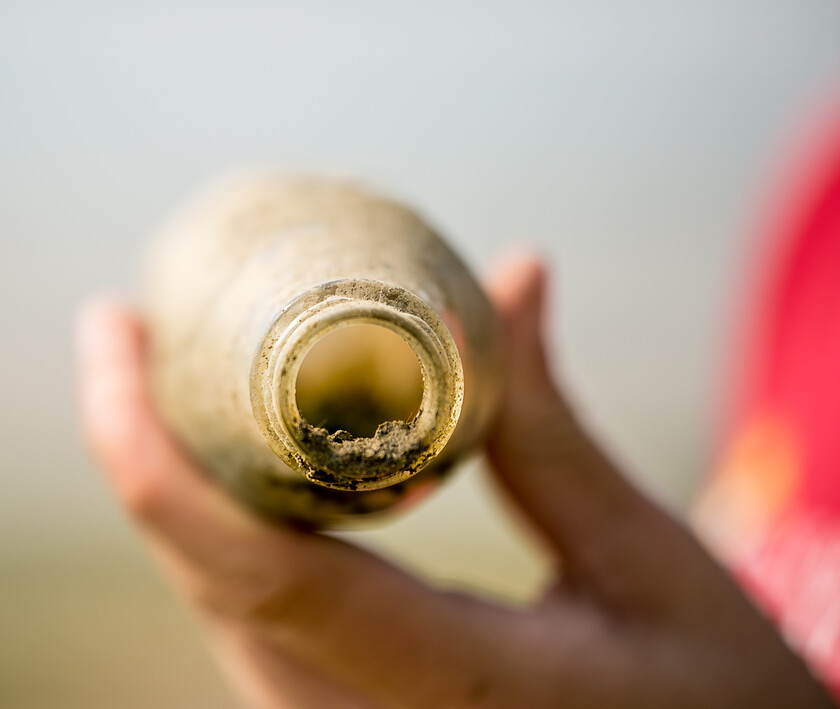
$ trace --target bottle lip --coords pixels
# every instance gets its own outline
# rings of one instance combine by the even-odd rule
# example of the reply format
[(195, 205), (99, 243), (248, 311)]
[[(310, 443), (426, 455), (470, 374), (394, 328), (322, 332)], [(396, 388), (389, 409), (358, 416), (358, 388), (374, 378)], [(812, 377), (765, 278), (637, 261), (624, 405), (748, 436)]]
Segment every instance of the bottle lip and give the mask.
[[(463, 402), (463, 370), (457, 347), (446, 325), (433, 309), (414, 294), (402, 288), (374, 280), (348, 279), (317, 285), (291, 302), (271, 323), (254, 357), (251, 372), (251, 403), (258, 424), (271, 449), (292, 468), (314, 483), (339, 490), (373, 490), (401, 482), (419, 471), (441, 451), (455, 429)], [(332, 433), (307, 423), (298, 409), (295, 385), (303, 359), (316, 342), (337, 328), (362, 323), (378, 325), (396, 333), (410, 346), (419, 360), (423, 375), (424, 390), (418, 413), (410, 422), (392, 421), (383, 423), (371, 438), (354, 437), (343, 431)]]

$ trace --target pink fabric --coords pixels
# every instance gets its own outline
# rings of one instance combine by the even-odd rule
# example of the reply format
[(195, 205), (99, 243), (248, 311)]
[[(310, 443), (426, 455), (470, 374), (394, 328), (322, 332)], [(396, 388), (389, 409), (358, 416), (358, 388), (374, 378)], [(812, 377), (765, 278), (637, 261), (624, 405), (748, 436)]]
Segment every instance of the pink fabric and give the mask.
[[(763, 248), (773, 253), (761, 287), (740, 376), (743, 387), (728, 436), (731, 445), (760, 422), (771, 420), (786, 435), (784, 445), (771, 442), (772, 450), (791, 450), (784, 477), (774, 472), (772, 459), (745, 473), (737, 467), (722, 474), (747, 481), (766, 510), (759, 512), (760, 543), (745, 556), (735, 556), (736, 571), (750, 593), (765, 607), (791, 642), (840, 698), (840, 112), (826, 123), (827, 129), (811, 137), (810, 145), (784, 176), (777, 200), (768, 208), (771, 216)], [(773, 488), (772, 495), (756, 488)]]
[(791, 644), (803, 657), (836, 697), (840, 701), (840, 522), (835, 515), (824, 518), (811, 509), (796, 514), (792, 514), (774, 527), (758, 553), (743, 560), (737, 571), (743, 586), (765, 610)]

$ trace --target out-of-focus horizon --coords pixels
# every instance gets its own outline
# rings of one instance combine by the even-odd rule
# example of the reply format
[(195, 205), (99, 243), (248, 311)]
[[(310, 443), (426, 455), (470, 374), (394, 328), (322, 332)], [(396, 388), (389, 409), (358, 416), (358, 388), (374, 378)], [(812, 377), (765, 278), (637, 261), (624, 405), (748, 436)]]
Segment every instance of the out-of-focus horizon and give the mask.
[[(478, 272), (486, 269), (504, 248), (524, 244), (543, 253), (556, 274), (549, 324), (557, 363), (594, 424), (640, 482), (679, 511), (709, 461), (728, 335), (763, 194), (780, 154), (810, 111), (840, 86), (840, 6), (834, 0), (688, 1), (394, 3), (360, 2), (51, 3), (10, 0), (0, 8), (0, 254), (0, 468), (4, 489), (0, 531), (0, 625), (0, 705), (23, 709), (234, 706), (188, 621), (164, 590), (81, 448), (75, 423), (71, 337), (73, 313), (86, 294), (104, 289), (130, 292), (144, 243), (168, 211), (209, 180), (250, 165), (351, 173), (423, 209)], [(434, 577), (516, 597), (532, 592), (546, 573), (537, 555), (509, 527), (474, 465), (431, 502), (395, 525), (359, 535)]]

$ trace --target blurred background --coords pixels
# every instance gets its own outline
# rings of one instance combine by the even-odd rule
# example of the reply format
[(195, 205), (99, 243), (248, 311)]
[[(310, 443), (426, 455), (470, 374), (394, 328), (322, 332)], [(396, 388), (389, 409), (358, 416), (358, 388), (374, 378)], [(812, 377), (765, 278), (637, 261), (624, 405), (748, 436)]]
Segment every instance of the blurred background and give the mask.
[[(56, 2), (5, 0), (0, 7), (0, 320), (0, 706), (21, 709), (234, 707), (235, 701), (219, 678), (193, 622), (159, 579), (79, 444), (73, 402), (72, 319), (84, 295), (103, 289), (131, 292), (138, 257), (150, 230), (197, 186), (232, 168), (273, 165), (353, 173), (421, 207), (479, 272), (510, 244), (527, 244), (546, 254), (556, 274), (551, 325), (556, 358), (592, 421), (640, 483), (678, 512), (684, 510), (699, 476), (708, 469), (733, 305), (748, 265), (762, 188), (800, 122), (840, 81), (840, 5), (834, 0), (637, 0), (357, 2)], [(547, 572), (539, 554), (505, 515), (476, 462), (428, 504), (395, 524), (355, 536), (438, 580), (517, 599), (535, 593)]]

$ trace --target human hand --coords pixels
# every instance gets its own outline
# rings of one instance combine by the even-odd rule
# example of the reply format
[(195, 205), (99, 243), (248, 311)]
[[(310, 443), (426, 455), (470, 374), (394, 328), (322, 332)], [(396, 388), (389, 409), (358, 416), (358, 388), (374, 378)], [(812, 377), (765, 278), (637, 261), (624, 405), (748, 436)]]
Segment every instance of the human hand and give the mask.
[(105, 301), (88, 306), (80, 319), (79, 336), (81, 411), (86, 438), (122, 503), (139, 523), (170, 578), (203, 620), (223, 667), (249, 704), (260, 709), (287, 707), (528, 708), (601, 709), (834, 707), (825, 691), (686, 530), (636, 490), (620, 473), (580, 425), (549, 374), (540, 331), (546, 278), (538, 263), (521, 258), (500, 271), (489, 287), (504, 324), (507, 366), (502, 410), (488, 450), (496, 479), (533, 525), (557, 560), (558, 581), (537, 605), (523, 609), (432, 587), (369, 553), (333, 538), (272, 525), (249, 514), (213, 485), (169, 437), (149, 402), (143, 325), (126, 307)]

